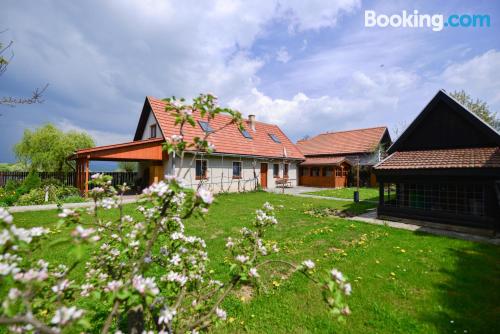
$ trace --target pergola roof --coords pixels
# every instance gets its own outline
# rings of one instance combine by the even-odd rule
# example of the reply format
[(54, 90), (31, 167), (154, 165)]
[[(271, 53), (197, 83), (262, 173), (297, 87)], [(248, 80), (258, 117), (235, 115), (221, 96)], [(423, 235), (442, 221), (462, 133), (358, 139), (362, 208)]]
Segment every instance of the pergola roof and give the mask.
[(104, 146), (100, 146), (92, 148), (79, 150), (68, 159), (71, 160), (75, 160), (79, 159), (94, 160), (117, 161), (159, 161), (163, 160), (163, 156), (162, 143), (165, 141), (161, 138), (150, 139), (130, 142)]

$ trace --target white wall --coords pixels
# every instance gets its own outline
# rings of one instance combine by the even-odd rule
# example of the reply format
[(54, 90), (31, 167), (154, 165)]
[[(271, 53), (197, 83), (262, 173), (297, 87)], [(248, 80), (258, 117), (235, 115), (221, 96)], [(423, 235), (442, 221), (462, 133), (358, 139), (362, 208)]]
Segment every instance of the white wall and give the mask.
[[(273, 163), (280, 163), (280, 177), (283, 177), (283, 161), (281, 160), (244, 158), (224, 156), (211, 156), (202, 158), (207, 160), (207, 173), (208, 179), (203, 181), (205, 187), (216, 193), (223, 191), (235, 192), (240, 191), (249, 191), (255, 189), (254, 170), (258, 181), (260, 184), (260, 163), (268, 163), (267, 182), (268, 188), (272, 189), (276, 187), (275, 180), (273, 176)], [(181, 176), (186, 175), (185, 179), (192, 188), (196, 188), (199, 184), (201, 180), (196, 180), (195, 163), (191, 166), (193, 155), (187, 153), (182, 164)], [(297, 164), (294, 162), (289, 162), (289, 179), (291, 179), (292, 186), (296, 186), (298, 182), (297, 173)], [(232, 179), (232, 165), (233, 161), (242, 161), (242, 166), (241, 179)], [(174, 174), (173, 168), (174, 160), (172, 157), (164, 164), (166, 174)], [(175, 173), (178, 173), (181, 164), (181, 160), (178, 156), (175, 160)], [(196, 158), (201, 159), (201, 155)]]
[(150, 112), (148, 118), (148, 119), (144, 128), (142, 139), (143, 140), (151, 138), (150, 135), (150, 126), (154, 124), (156, 124), (156, 136), (157, 138), (161, 138), (162, 136), (161, 131), (159, 125), (158, 125), (155, 117), (154, 116), (153, 112)]

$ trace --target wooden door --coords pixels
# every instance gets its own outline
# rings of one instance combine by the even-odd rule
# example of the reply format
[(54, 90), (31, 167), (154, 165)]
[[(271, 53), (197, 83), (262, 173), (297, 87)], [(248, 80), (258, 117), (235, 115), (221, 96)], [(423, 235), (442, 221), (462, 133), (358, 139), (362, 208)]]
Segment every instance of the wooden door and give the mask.
[(268, 164), (266, 163), (261, 163), (260, 168), (260, 175), (261, 187), (265, 189), (266, 187), (267, 189), (267, 182)]
[(163, 179), (163, 174), (164, 176), (163, 169), (163, 165), (151, 165), (149, 168), (149, 184), (152, 184), (158, 182)]

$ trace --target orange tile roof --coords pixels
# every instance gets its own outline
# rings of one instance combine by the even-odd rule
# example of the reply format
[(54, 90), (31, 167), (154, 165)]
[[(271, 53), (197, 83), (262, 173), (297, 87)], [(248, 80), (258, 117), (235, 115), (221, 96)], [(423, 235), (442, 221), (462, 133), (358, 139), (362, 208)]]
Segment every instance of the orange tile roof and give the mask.
[[(215, 145), (215, 153), (221, 153), (243, 155), (282, 158), (285, 156), (290, 159), (306, 159), (297, 148), (281, 130), (278, 126), (256, 121), (256, 132), (252, 131), (246, 123), (244, 125), (248, 132), (252, 136), (251, 140), (244, 137), (234, 123), (209, 136), (208, 140)], [(165, 111), (165, 102), (153, 97), (147, 97), (153, 112), (165, 137), (169, 137), (175, 134), (179, 134), (179, 127), (174, 124), (175, 120), (173, 116)], [(197, 136), (201, 138), (205, 134), (197, 122), (195, 128), (189, 125), (184, 128), (185, 141), (192, 141)], [(229, 115), (220, 114), (210, 121), (210, 126), (215, 130), (221, 128), (232, 120)], [(282, 143), (277, 143), (272, 140), (268, 134), (274, 134)], [(196, 121), (201, 120), (200, 114), (196, 113), (193, 116)]]
[(373, 152), (382, 139), (387, 127), (375, 127), (373, 128), (360, 129), (345, 131), (324, 133), (306, 140), (301, 140), (296, 143), (300, 151), (305, 155), (341, 154), (364, 153)]
[(415, 151), (398, 151), (394, 153), (375, 166), (375, 169), (430, 169), (463, 168), (500, 168), (500, 147), (487, 147), (483, 148), (446, 149), (433, 150)]
[(312, 165), (338, 165), (342, 163), (343, 162), (347, 162), (350, 166), (351, 164), (345, 157), (341, 156), (336, 156), (338, 157), (310, 157), (306, 158), (306, 160), (300, 164), (301, 166)]

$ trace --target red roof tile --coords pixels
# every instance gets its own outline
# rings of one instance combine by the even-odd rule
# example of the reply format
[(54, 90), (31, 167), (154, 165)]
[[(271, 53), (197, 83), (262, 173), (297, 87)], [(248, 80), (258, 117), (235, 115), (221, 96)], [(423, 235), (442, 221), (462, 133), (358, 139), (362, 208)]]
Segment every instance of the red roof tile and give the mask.
[[(290, 159), (306, 159), (297, 148), (281, 130), (278, 126), (256, 121), (256, 132), (252, 131), (246, 123), (245, 127), (252, 138), (251, 140), (244, 137), (234, 123), (209, 136), (208, 140), (215, 145), (215, 153), (221, 153), (256, 156), (282, 158), (285, 156)], [(147, 97), (164, 136), (168, 137), (179, 133), (179, 127), (174, 125), (175, 120), (174, 117), (165, 111), (165, 102), (152, 97)], [(189, 142), (196, 136), (200, 137), (204, 137), (204, 133), (197, 122), (196, 127), (186, 126), (184, 129), (185, 140)], [(232, 120), (230, 115), (220, 114), (210, 121), (210, 126), (215, 130), (221, 128)], [(282, 143), (276, 143), (268, 135), (273, 133)], [(201, 120), (200, 114), (195, 113), (194, 117), (196, 121)]]
[(306, 160), (300, 164), (301, 166), (312, 165), (338, 165), (344, 162), (351, 164), (345, 157), (341, 156), (336, 156), (338, 157), (310, 157), (306, 158)]
[(361, 129), (337, 132), (325, 133), (316, 136), (306, 140), (297, 141), (297, 145), (300, 151), (305, 155), (333, 154), (372, 153), (382, 139), (387, 127), (376, 127), (374, 128)]
[(399, 151), (394, 153), (375, 166), (375, 169), (432, 169), (455, 168), (500, 168), (500, 147), (487, 147), (485, 148), (446, 149), (417, 151)]

